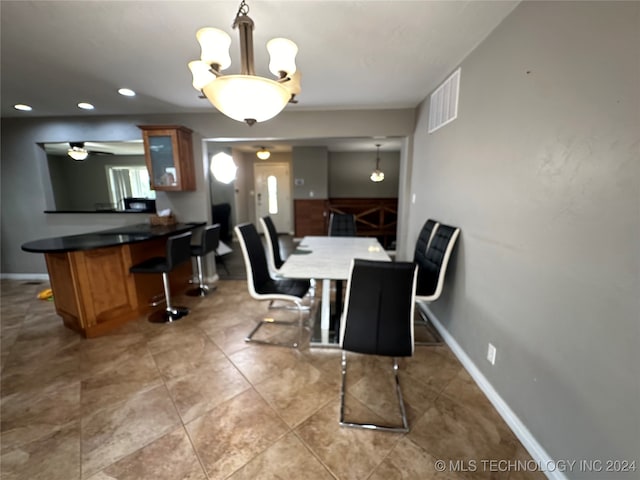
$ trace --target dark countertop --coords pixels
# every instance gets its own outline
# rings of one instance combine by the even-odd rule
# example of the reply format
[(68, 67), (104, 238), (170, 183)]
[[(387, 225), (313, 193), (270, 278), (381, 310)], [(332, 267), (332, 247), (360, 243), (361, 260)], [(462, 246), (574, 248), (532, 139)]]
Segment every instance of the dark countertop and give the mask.
[(74, 251), (88, 250), (146, 241), (155, 238), (168, 236), (183, 233), (204, 226), (206, 222), (196, 222), (192, 223), (180, 223), (173, 225), (163, 225), (153, 226), (147, 223), (132, 225), (90, 233), (48, 238), (28, 242), (22, 245), (22, 250), (35, 253), (60, 253)]

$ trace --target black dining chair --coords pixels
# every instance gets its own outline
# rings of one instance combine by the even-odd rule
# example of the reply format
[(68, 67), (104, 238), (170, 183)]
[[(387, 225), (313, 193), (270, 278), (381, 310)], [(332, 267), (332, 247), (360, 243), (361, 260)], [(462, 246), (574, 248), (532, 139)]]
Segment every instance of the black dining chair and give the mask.
[(329, 236), (356, 236), (357, 234), (356, 220), (354, 214), (349, 214), (332, 212), (330, 215), (329, 226), (329, 230), (328, 232)]
[(165, 309), (156, 311), (149, 315), (148, 320), (153, 323), (169, 323), (180, 319), (189, 313), (188, 308), (183, 306), (176, 306), (172, 305), (169, 281), (169, 273), (177, 266), (189, 260), (191, 256), (191, 251), (190, 247), (192, 234), (190, 231), (181, 234), (172, 236), (167, 239), (166, 246), (166, 255), (163, 257), (153, 257), (130, 267), (130, 272), (137, 274), (162, 274), (163, 286), (166, 305)]
[[(424, 224), (419, 234), (415, 247), (413, 261), (421, 268), (427, 263), (426, 256), (429, 245), (439, 225), (438, 221), (429, 218)], [(422, 346), (429, 345), (441, 345), (443, 341), (440, 335), (431, 322), (426, 313), (419, 307), (418, 312), (420, 319), (416, 324), (426, 328), (429, 333), (429, 341), (416, 341), (416, 345)], [(417, 281), (424, 281), (424, 275)]]
[[(416, 252), (414, 260), (418, 267), (418, 274), (416, 296), (416, 300), (423, 304), (429, 304), (438, 299), (441, 295), (450, 258), (460, 232), (460, 228), (442, 224), (436, 222), (430, 235), (431, 239), (424, 254)], [(416, 342), (416, 345), (438, 345), (442, 343), (442, 338), (431, 322), (424, 308), (418, 308), (423, 325), (432, 333), (434, 341)]]
[[(409, 432), (409, 427), (398, 375), (398, 357), (412, 356), (414, 349), (414, 337), (413, 320), (415, 301), (417, 266), (411, 262), (391, 262), (353, 259), (347, 285), (345, 308), (340, 330), (340, 345), (342, 349), (342, 378), (340, 396), (340, 417), (339, 422), (340, 426), (398, 432)], [(378, 356), (388, 356), (393, 358), (393, 372), (395, 379), (395, 388), (402, 420), (402, 426), (390, 426), (371, 423), (358, 423), (345, 420), (345, 390), (347, 371), (347, 351)]]
[[(277, 278), (279, 275), (279, 270), (284, 263), (281, 254), (277, 231), (271, 217), (266, 216), (259, 219), (265, 236), (267, 247), (267, 258), (270, 274), (272, 277)], [(307, 296), (309, 297), (309, 305), (303, 306), (304, 310), (310, 308), (314, 301), (315, 295), (315, 280), (310, 279), (310, 288)], [(279, 306), (275, 306), (274, 301), (270, 301), (269, 308), (284, 308)], [(288, 308), (289, 306), (283, 307)]]
[[(357, 231), (355, 215), (353, 214), (340, 213), (332, 212), (330, 215), (328, 236), (340, 236), (353, 237), (357, 236)], [(342, 306), (343, 280), (335, 280), (336, 313), (339, 317)]]
[(273, 221), (270, 216), (266, 216), (259, 219), (264, 233), (267, 245), (267, 257), (269, 268), (272, 274), (277, 274), (279, 269), (281, 268), (284, 263), (281, 255), (277, 231)]
[(218, 247), (219, 243), (220, 229), (221, 228), (219, 224), (215, 224), (206, 227), (202, 230), (199, 244), (190, 246), (190, 252), (191, 256), (196, 258), (197, 267), (198, 283), (197, 287), (187, 291), (186, 294), (190, 296), (205, 296), (213, 289), (204, 283), (203, 262), (203, 258), (208, 254), (215, 251)]
[[(262, 241), (254, 225), (250, 223), (237, 225), (234, 229), (240, 244), (246, 268), (248, 290), (251, 297), (258, 300), (271, 302), (277, 300), (293, 303), (298, 313), (298, 321), (285, 321), (266, 318), (261, 320), (245, 339), (245, 341), (274, 345), (287, 346), (295, 348), (299, 346), (302, 341), (304, 331), (303, 312), (310, 310), (303, 305), (303, 299), (310, 289), (310, 280), (295, 279), (273, 278), (270, 274)], [(290, 342), (272, 341), (253, 337), (263, 325), (297, 326), (298, 329), (296, 339)]]

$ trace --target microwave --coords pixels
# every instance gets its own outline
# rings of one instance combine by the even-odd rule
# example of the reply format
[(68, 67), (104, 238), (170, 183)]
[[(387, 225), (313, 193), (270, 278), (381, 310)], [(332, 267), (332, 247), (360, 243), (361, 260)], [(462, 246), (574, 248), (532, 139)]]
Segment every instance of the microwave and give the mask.
[(124, 207), (125, 211), (135, 212), (152, 213), (156, 213), (156, 203), (155, 199), (129, 197), (124, 199)]

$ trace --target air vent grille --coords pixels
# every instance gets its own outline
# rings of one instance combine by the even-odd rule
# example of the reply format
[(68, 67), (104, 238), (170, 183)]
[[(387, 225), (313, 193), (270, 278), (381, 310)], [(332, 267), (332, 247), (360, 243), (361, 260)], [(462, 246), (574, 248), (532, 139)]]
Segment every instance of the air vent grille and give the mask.
[(429, 123), (427, 132), (432, 133), (447, 124), (456, 119), (457, 115), (460, 77), (460, 67), (454, 72), (430, 95)]

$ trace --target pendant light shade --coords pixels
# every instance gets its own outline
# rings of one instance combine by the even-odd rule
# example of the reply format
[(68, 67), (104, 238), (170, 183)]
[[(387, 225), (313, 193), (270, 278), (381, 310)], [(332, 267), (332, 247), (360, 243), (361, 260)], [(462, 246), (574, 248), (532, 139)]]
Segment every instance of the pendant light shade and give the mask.
[(264, 147), (260, 147), (260, 151), (259, 149), (256, 153), (257, 158), (259, 158), (261, 160), (265, 160), (269, 159), (271, 154), (269, 150), (268, 150)]

